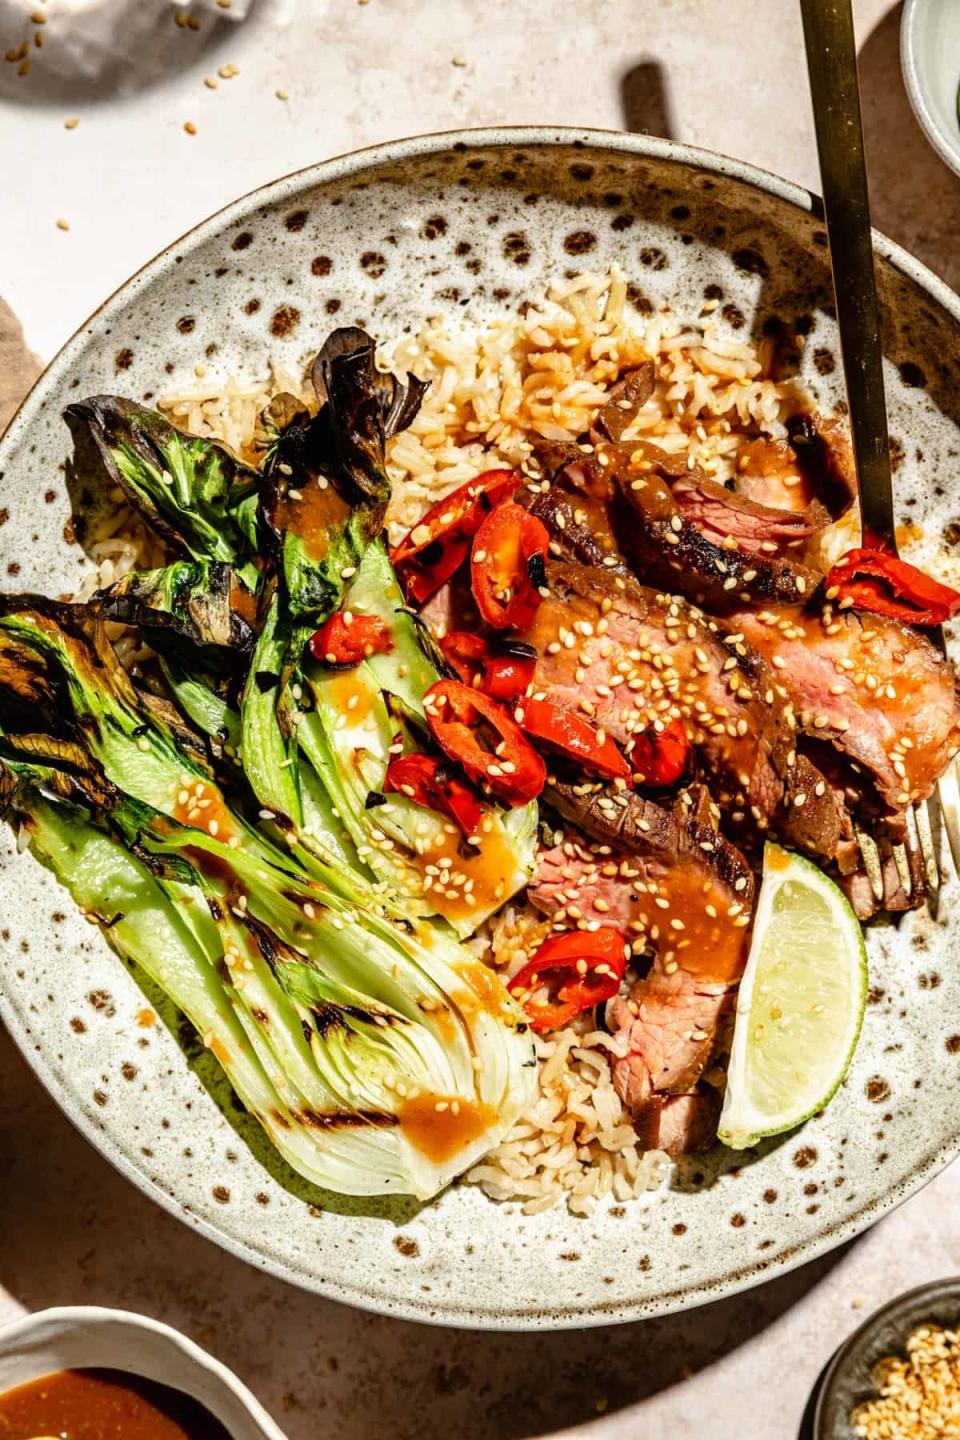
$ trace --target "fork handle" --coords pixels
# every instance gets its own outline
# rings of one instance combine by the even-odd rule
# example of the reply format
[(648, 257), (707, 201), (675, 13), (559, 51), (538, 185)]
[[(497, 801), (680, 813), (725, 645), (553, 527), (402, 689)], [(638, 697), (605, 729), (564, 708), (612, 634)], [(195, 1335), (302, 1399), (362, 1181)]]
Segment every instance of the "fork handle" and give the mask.
[(892, 483), (879, 321), (861, 117), (854, 29), (850, 0), (801, 0), (802, 14), (838, 322), (863, 523), (895, 545)]

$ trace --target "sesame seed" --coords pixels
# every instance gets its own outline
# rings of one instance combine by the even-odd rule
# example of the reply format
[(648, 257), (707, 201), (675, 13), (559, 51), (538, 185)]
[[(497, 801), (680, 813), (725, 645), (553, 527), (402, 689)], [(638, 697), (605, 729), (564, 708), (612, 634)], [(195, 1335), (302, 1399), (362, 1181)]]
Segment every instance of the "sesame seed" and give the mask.
[(61, 217), (56, 220), (56, 227), (62, 231), (68, 231), (70, 228), (70, 222), (65, 218)]
[(197, 134), (197, 128), (194, 122), (187, 120), (182, 127), (187, 134), (193, 136)]
[(72, 130), (78, 127), (80, 122), (79, 117), (70, 117), (64, 121), (64, 128), (68, 130)]

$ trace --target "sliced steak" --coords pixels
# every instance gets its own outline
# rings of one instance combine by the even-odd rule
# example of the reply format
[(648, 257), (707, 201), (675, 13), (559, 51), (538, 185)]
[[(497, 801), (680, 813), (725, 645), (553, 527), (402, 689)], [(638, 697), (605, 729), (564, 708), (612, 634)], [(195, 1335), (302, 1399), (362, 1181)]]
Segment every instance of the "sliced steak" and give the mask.
[(631, 513), (633, 524), (625, 528), (624, 549), (635, 572), (720, 613), (738, 605), (776, 602), (800, 603), (815, 591), (823, 576), (787, 552), (789, 543), (800, 544), (814, 532), (807, 520), (742, 498), (699, 473), (689, 471), (672, 485), (652, 468), (643, 473), (619, 472), (621, 494)]
[(547, 797), (560, 814), (578, 827), (540, 855), (538, 873), (527, 894), (533, 904), (560, 920), (610, 923), (628, 935), (637, 951), (653, 955), (651, 973), (636, 982), (629, 995), (611, 1002), (608, 1019), (625, 1053), (613, 1062), (613, 1077), (619, 1095), (632, 1110), (644, 1106), (652, 1095), (690, 1092), (716, 1051), (718, 1023), (729, 1011), (746, 958), (755, 880), (742, 854), (707, 823), (674, 814), (632, 792), (611, 793), (594, 786), (555, 785)]
[(612, 1076), (619, 1096), (630, 1109), (637, 1112), (655, 1095), (683, 1094), (691, 1090), (716, 1055), (719, 1023), (733, 1008), (736, 987), (712, 984), (680, 970), (669, 976), (655, 969), (648, 978), (637, 982), (628, 997), (620, 996), (609, 1005), (608, 1022), (626, 1054), (612, 1060)]
[(777, 696), (767, 667), (739, 636), (723, 634), (697, 610), (682, 601), (600, 568), (557, 562), (546, 566), (550, 596), (541, 603), (535, 622), (523, 637), (538, 653), (533, 689), (565, 708), (582, 714), (623, 745), (658, 721), (681, 720), (710, 779), (715, 800), (734, 825), (750, 820), (764, 830), (782, 802), (788, 755), (793, 747), (789, 709)]
[(819, 501), (819, 492), (810, 475), (802, 466), (793, 445), (787, 441), (766, 436), (760, 436), (740, 446), (737, 452), (735, 487), (738, 494), (763, 506), (802, 514)]
[(699, 1090), (688, 1094), (668, 1096), (652, 1096), (635, 1113), (634, 1127), (641, 1145), (646, 1149), (661, 1150), (672, 1156), (699, 1152), (709, 1149), (715, 1140), (721, 1105), (719, 1096), (711, 1090)]
[(899, 813), (906, 804), (929, 797), (948, 761), (960, 746), (960, 711), (955, 670), (924, 634), (894, 620), (861, 612), (838, 612), (827, 606), (814, 614), (780, 609), (737, 612), (729, 621), (775, 670), (778, 687), (790, 698), (800, 729), (831, 743), (859, 769), (861, 779), (871, 780), (880, 804), (887, 814)]
[(591, 434), (594, 439), (619, 442), (636, 417), (638, 412), (653, 395), (656, 379), (655, 365), (652, 359), (626, 374), (610, 391), (608, 400), (596, 416)]
[(682, 968), (700, 979), (728, 985), (740, 978), (747, 953), (746, 935), (754, 894), (754, 876), (741, 852), (709, 825), (694, 819), (683, 819), (634, 792), (610, 792), (597, 786), (554, 784), (546, 795), (555, 809), (581, 833), (567, 832), (562, 841), (539, 855), (537, 873), (528, 892), (531, 902), (546, 913), (576, 922), (600, 921), (623, 930), (639, 950), (653, 955), (660, 966)]
[(556, 558), (563, 558), (591, 566), (602, 566), (617, 574), (630, 575), (630, 568), (620, 551), (612, 526), (609, 503), (561, 479), (553, 484), (521, 491), (517, 498), (545, 525), (550, 536), (550, 554)]
[(822, 774), (805, 754), (799, 751), (789, 773), (790, 777), (784, 800), (783, 814), (776, 822), (777, 833), (784, 842), (809, 854), (840, 863), (855, 841), (852, 821), (842, 793)]

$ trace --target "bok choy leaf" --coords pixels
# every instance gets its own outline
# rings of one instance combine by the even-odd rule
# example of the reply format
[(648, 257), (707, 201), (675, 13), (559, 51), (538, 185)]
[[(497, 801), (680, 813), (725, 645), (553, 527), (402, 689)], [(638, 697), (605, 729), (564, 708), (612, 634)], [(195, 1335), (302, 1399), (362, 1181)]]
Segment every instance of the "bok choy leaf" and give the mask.
[(64, 413), (74, 441), (74, 455), (68, 474), (80, 540), (83, 544), (86, 519), (106, 491), (118, 486), (127, 500), (172, 547), (199, 559), (235, 565), (250, 589), (256, 589), (256, 570), (250, 562), (256, 550), (255, 513), (261, 476), (234, 458), (222, 444), (180, 432), (157, 412), (120, 397), (100, 395), (68, 406)]

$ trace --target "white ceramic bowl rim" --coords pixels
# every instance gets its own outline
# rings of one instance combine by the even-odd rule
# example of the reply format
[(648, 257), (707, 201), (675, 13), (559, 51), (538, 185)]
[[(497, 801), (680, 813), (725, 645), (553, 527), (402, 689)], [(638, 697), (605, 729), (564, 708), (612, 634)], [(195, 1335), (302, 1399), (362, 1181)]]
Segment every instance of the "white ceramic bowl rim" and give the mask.
[[(901, 66), (909, 101), (916, 117), (931, 144), (947, 165), (960, 175), (960, 125), (956, 126), (953, 134), (946, 131), (930, 102), (928, 91), (924, 81), (925, 69), (919, 54), (917, 39), (918, 22), (923, 8), (930, 0), (906, 0), (902, 15), (900, 36)], [(960, 57), (958, 57), (957, 83), (960, 87)]]
[[(614, 154), (676, 162), (698, 172), (732, 178), (814, 216), (822, 215), (822, 201), (807, 189), (740, 160), (656, 137), (573, 127), (491, 127), (439, 133), (380, 144), (324, 161), (280, 178), (239, 198), (181, 236), (126, 281), (63, 346), (20, 406), (5, 436), (11, 440), (31, 426), (47, 392), (56, 390), (93, 325), (110, 324), (141, 277), (167, 275), (185, 251), (242, 219), (261, 206), (275, 205), (309, 185), (349, 179), (372, 167), (402, 164), (404, 160), (441, 154), (455, 147), (516, 147), (578, 144)], [(36, 1050), (1, 991), (0, 1013), (32, 1068), (78, 1130), (131, 1182), (167, 1210), (234, 1255), (275, 1276), (362, 1308), (441, 1326), (464, 1324), (507, 1330), (536, 1328), (544, 1322), (527, 1316), (484, 1311), (465, 1320), (447, 1311), (429, 1312), (409, 1300), (392, 1299), (390, 1305), (339, 1282), (292, 1274), (283, 1265), (198, 1215), (186, 1213), (175, 1197), (157, 1186), (118, 1149), (111, 1136), (85, 1115), (66, 1092), (43, 1052)], [(877, 1199), (852, 1208), (843, 1220), (778, 1256), (775, 1266), (757, 1262), (724, 1281), (723, 1295), (730, 1295), (817, 1258), (853, 1237), (921, 1188), (960, 1152), (960, 1130), (928, 1154), (906, 1183)], [(960, 326), (960, 299), (939, 277), (894, 242), (874, 230), (874, 252), (930, 296)], [(697, 1303), (687, 1291), (685, 1299), (646, 1303), (642, 1309), (567, 1311), (550, 1319), (553, 1328), (577, 1328), (665, 1312)], [(701, 1293), (700, 1303), (717, 1295)]]
[[(156, 1381), (199, 1400), (223, 1425), (232, 1425), (231, 1440), (286, 1440), (285, 1436), (253, 1394), (230, 1369), (182, 1333), (164, 1323), (138, 1313), (94, 1306), (53, 1307), (21, 1316), (0, 1328), (0, 1363), (13, 1357), (51, 1354), (58, 1348), (58, 1341), (75, 1352), (82, 1351), (85, 1336), (91, 1341), (91, 1354), (105, 1338), (111, 1349), (117, 1332), (135, 1331), (151, 1357), (140, 1365), (125, 1363), (122, 1351), (112, 1360), (73, 1360), (56, 1368), (108, 1368)], [(164, 1350), (174, 1352), (173, 1362), (178, 1366), (176, 1373), (161, 1360)], [(53, 1372), (45, 1364), (34, 1372), (34, 1379)], [(206, 1384), (190, 1386), (189, 1375), (202, 1376)], [(236, 1422), (250, 1421), (244, 1433), (236, 1431)], [(26, 1379), (13, 1384), (30, 1382)]]

